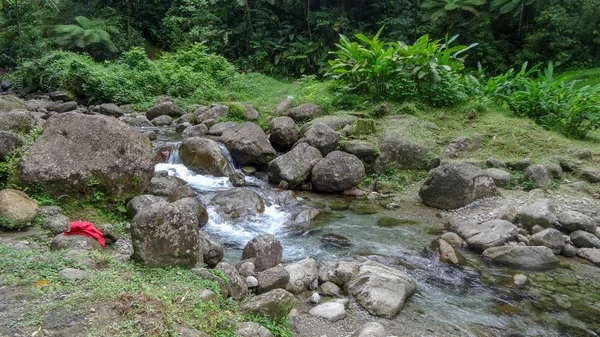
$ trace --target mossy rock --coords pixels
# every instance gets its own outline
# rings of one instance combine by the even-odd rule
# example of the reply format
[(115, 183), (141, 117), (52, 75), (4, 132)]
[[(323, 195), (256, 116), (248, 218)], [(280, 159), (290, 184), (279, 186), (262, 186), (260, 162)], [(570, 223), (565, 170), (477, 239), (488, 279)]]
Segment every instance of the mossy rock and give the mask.
[(419, 220), (401, 218), (387, 217), (382, 217), (378, 219), (377, 223), (378, 227), (391, 228), (404, 225), (415, 225), (423, 223)]
[(512, 305), (508, 303), (498, 303), (493, 310), (493, 313), (499, 315), (517, 315), (521, 314), (522, 310), (522, 309), (516, 306)]
[(367, 201), (354, 201), (350, 206), (350, 210), (358, 214), (375, 214), (381, 211), (381, 207), (378, 203)]
[(560, 278), (556, 279), (556, 282), (561, 285), (564, 286), (574, 286), (578, 285), (578, 281), (574, 279), (565, 277), (564, 278)]
[(329, 206), (332, 210), (345, 210), (349, 209), (350, 205), (350, 203), (344, 200), (339, 199), (341, 200), (336, 200), (330, 203)]
[(357, 119), (352, 128), (352, 134), (355, 135), (370, 135), (375, 133), (376, 131), (376, 121), (372, 119)]
[(426, 234), (439, 236), (443, 234), (444, 233), (444, 229), (439, 227), (429, 227), (425, 230)]

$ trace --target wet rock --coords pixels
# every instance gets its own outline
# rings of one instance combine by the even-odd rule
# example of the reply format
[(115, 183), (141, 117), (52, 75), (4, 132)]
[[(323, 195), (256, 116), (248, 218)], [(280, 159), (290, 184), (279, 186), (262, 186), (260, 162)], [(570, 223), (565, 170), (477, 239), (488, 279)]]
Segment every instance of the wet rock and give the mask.
[(556, 210), (554, 205), (547, 199), (543, 199), (535, 202), (521, 209), (518, 214), (518, 219), (525, 227), (530, 229), (535, 225), (539, 225), (545, 228), (550, 228), (556, 225), (558, 219), (555, 214)]
[(279, 265), (274, 267), (273, 267), (257, 273), (258, 286), (257, 293), (261, 294), (269, 291), (275, 289), (285, 289), (290, 279), (290, 274), (283, 266)]
[(152, 178), (150, 184), (146, 190), (146, 193), (157, 196), (166, 198), (170, 201), (175, 201), (184, 198), (194, 197), (195, 193), (192, 188), (188, 186), (186, 182), (179, 178), (174, 176), (167, 176), (163, 177), (156, 177)]
[(149, 120), (144, 116), (138, 116), (128, 121), (127, 123), (135, 127), (150, 127), (154, 126), (150, 120)]
[(449, 244), (453, 246), (458, 246), (462, 245), (463, 241), (463, 239), (458, 235), (456, 233), (448, 232), (449, 233), (444, 233), (441, 237), (441, 239), (445, 241)]
[(294, 306), (296, 300), (292, 294), (282, 289), (276, 289), (269, 292), (257, 296), (250, 299), (241, 306), (241, 311), (248, 313), (265, 316), (275, 321), (277, 321), (287, 316)]
[(182, 132), (182, 136), (185, 140), (191, 138), (201, 137), (206, 135), (209, 131), (208, 127), (204, 124), (199, 124), (192, 126), (188, 127)]
[(600, 249), (600, 239), (593, 234), (580, 230), (576, 230), (578, 231), (571, 232), (570, 235), (571, 240), (576, 247), (581, 248), (596, 248)]
[(441, 239), (439, 240), (438, 241), (439, 245), (440, 257), (440, 261), (444, 263), (451, 264), (458, 264), (459, 262), (458, 258), (453, 248), (449, 243), (442, 239)]
[(317, 149), (305, 143), (300, 143), (289, 152), (283, 155), (278, 157), (269, 163), (268, 169), (269, 175), (269, 181), (274, 184), (278, 184), (282, 180), (288, 182), (288, 188), (294, 189), (308, 178), (314, 166), (323, 158)]
[(11, 189), (5, 189), (0, 191), (0, 227), (11, 228), (23, 228), (30, 225), (39, 212), (39, 207), (36, 201), (30, 199), (28, 195), (20, 191)]
[(314, 259), (309, 258), (285, 266), (285, 270), (289, 273), (289, 281), (285, 288), (285, 289), (293, 294), (298, 294), (304, 291), (308, 290), (308, 288), (314, 280), (318, 278), (318, 273), (317, 264)]
[(157, 139), (157, 133), (151, 130), (146, 130), (148, 131), (143, 131), (139, 132), (144, 136), (146, 137), (151, 141), (153, 141)]
[(459, 163), (444, 165), (430, 171), (427, 179), (424, 183), (419, 192), (424, 204), (428, 206), (443, 209), (455, 209), (466, 205), (476, 200), (498, 195), (495, 183), (492, 178), (486, 175), (484, 171), (470, 164)]
[(238, 125), (238, 123), (234, 122), (221, 122), (223, 123), (218, 123), (210, 127), (210, 128), (207, 133), (207, 134), (216, 136), (220, 136), (224, 133), (223, 132), (229, 129)]
[(354, 296), (361, 306), (371, 314), (379, 316), (392, 316), (400, 312), (407, 298), (413, 295), (416, 290), (416, 283), (409, 275), (403, 272), (383, 265), (375, 262), (369, 261), (358, 267), (358, 271), (346, 286), (350, 295)]
[(379, 323), (375, 322), (369, 322), (364, 325), (355, 332), (352, 336), (353, 337), (384, 337), (388, 336), (383, 325)]
[(251, 322), (243, 322), (236, 325), (236, 336), (243, 337), (273, 337), (273, 334), (269, 330), (257, 323)]
[(243, 188), (234, 188), (229, 190), (220, 191), (211, 199), (210, 204), (217, 206), (218, 212), (232, 218), (236, 218), (263, 213), (265, 211), (265, 207), (263, 199), (257, 193), (252, 190)]
[(246, 278), (240, 275), (238, 271), (234, 267), (227, 263), (222, 262), (217, 265), (216, 269), (222, 271), (229, 280), (229, 294), (234, 300), (239, 301), (243, 300), (247, 296), (248, 292), (248, 288)]
[(526, 284), (528, 280), (527, 276), (526, 276), (522, 274), (517, 274), (513, 275), (513, 283), (517, 285), (522, 285)]
[(345, 308), (343, 304), (332, 302), (328, 302), (326, 303), (320, 304), (310, 310), (309, 313), (312, 316), (320, 317), (332, 322), (333, 322), (346, 318), (346, 313)]
[(524, 175), (528, 180), (532, 182), (533, 186), (536, 188), (548, 188), (551, 186), (552, 182), (550, 175), (547, 169), (544, 165), (538, 164), (536, 165), (532, 165), (527, 168)]
[(600, 267), (600, 249), (586, 248), (582, 248), (577, 251), (577, 255), (582, 258), (583, 258), (591, 262), (597, 266)]
[(321, 212), (318, 209), (312, 208), (301, 211), (296, 217), (295, 216), (294, 222), (299, 224), (308, 223), (315, 219), (316, 217), (320, 215)]
[(321, 238), (319, 242), (320, 245), (325, 248), (338, 248), (338, 249), (351, 247), (350, 246), (352, 245), (348, 238), (345, 237), (341, 235), (330, 233)]
[(315, 165), (311, 172), (311, 180), (313, 188), (317, 191), (324, 192), (340, 192), (356, 186), (362, 181), (365, 175), (365, 171), (364, 164), (356, 156), (343, 152), (337, 151), (333, 151)]
[(271, 129), (271, 133), (270, 137), (272, 143), (281, 148), (286, 149), (290, 147), (295, 144), (298, 139), (298, 131), (295, 122), (292, 118), (285, 116), (279, 117), (273, 119), (270, 124)]
[(66, 268), (59, 271), (58, 276), (62, 279), (68, 281), (77, 281), (84, 280), (88, 278), (89, 278), (89, 273), (82, 270), (71, 268)]
[(269, 234), (262, 234), (255, 237), (246, 244), (242, 254), (242, 260), (250, 260), (254, 263), (256, 272), (260, 272), (276, 266), (281, 263), (283, 254), (283, 249), (280, 242), (273, 236)]
[(497, 219), (478, 224), (474, 221), (467, 221), (460, 223), (457, 229), (457, 233), (466, 241), (470, 248), (479, 251), (483, 251), (491, 247), (500, 246), (509, 241), (516, 239), (518, 230), (516, 226), (509, 222), (504, 220), (499, 220)]
[(508, 245), (507, 246), (493, 247), (487, 249), (483, 252), (482, 256), (496, 263), (516, 267), (524, 268), (541, 269), (552, 268), (558, 266), (559, 261), (555, 256), (550, 248), (542, 246), (530, 246)]
[(184, 164), (189, 168), (201, 174), (209, 174), (218, 177), (223, 177), (230, 176), (233, 172), (233, 170), (222, 151), (217, 142), (206, 138), (193, 137), (184, 140), (179, 150), (180, 156)]
[(250, 176), (255, 175), (257, 171), (255, 167), (251, 166), (244, 166), (242, 169), (242, 173), (248, 176)]
[(566, 241), (561, 232), (555, 229), (549, 228), (541, 231), (533, 235), (529, 239), (529, 244), (533, 246), (545, 246), (551, 249), (554, 254), (558, 255), (562, 251)]
[(52, 233), (57, 234), (62, 233), (70, 229), (70, 222), (69, 218), (61, 214), (52, 216), (46, 217), (43, 222), (42, 227), (51, 231)]
[(24, 145), (26, 144), (26, 139), (22, 136), (16, 133), (8, 131), (0, 131), (0, 160), (2, 160), (9, 156)]
[(254, 165), (259, 166), (267, 164), (275, 157), (276, 153), (269, 141), (267, 136), (259, 126), (251, 122), (247, 122), (224, 131), (221, 140), (229, 150), (237, 165)]
[(323, 123), (314, 123), (311, 127), (304, 135), (304, 141), (313, 147), (319, 150), (323, 156), (335, 150), (338, 144), (339, 140), (339, 133), (335, 131), (325, 124)]
[(570, 244), (565, 244), (561, 252), (561, 255), (568, 257), (573, 257), (577, 255), (578, 249), (572, 245)]
[[(18, 167), (16, 177), (22, 185), (34, 185), (41, 188), (51, 196), (57, 197), (67, 194), (72, 197), (93, 199), (95, 191), (102, 191), (109, 200), (122, 198), (123, 196), (140, 194), (149, 183), (154, 170), (153, 155), (146, 138), (137, 132), (133, 127), (108, 116), (98, 115), (83, 115), (72, 113), (66, 113), (50, 117), (41, 136), (37, 138), (33, 146), (28, 149)], [(93, 189), (88, 186), (94, 185)]]
[(160, 202), (166, 202), (164, 198), (152, 195), (142, 195), (132, 198), (127, 204), (127, 211), (130, 218), (134, 218), (136, 214), (146, 207), (155, 203)]
[(217, 266), (223, 259), (224, 255), (224, 247), (220, 243), (216, 241), (208, 234), (204, 232), (200, 231), (199, 233), (199, 237), (203, 251), (203, 260), (209, 267), (213, 268)]
[(375, 162), (374, 169), (376, 173), (383, 173), (389, 169), (394, 168), (403, 170), (414, 169), (427, 169), (429, 149), (425, 145), (414, 142), (399, 135), (393, 132), (386, 132), (379, 141), (381, 154)]
[(91, 238), (81, 235), (68, 235), (60, 234), (52, 240), (50, 248), (54, 251), (61, 250), (73, 250), (86, 251), (101, 250), (102, 248), (99, 242)]
[(231, 174), (228, 179), (232, 186), (237, 187), (242, 187), (247, 185), (246, 179), (244, 174), (240, 172), (236, 172), (232, 174)]
[(340, 296), (340, 289), (335, 283), (331, 282), (326, 282), (321, 285), (319, 289), (319, 293), (325, 296), (336, 297)]
[(580, 171), (579, 175), (581, 179), (591, 183), (596, 183), (600, 182), (600, 169), (596, 169), (588, 168)]
[(500, 169), (495, 168), (492, 168), (484, 170), (485, 174), (489, 176), (493, 179), (496, 186), (501, 187), (505, 187), (509, 185), (511, 181), (511, 175), (510, 173)]
[(558, 223), (557, 227), (562, 230), (565, 230), (570, 232), (573, 231), (582, 230), (594, 234), (597, 228), (595, 220), (588, 216), (584, 214), (574, 211), (566, 211), (558, 214)]
[(297, 122), (309, 120), (324, 114), (324, 110), (319, 106), (315, 104), (310, 103), (306, 103), (290, 109), (287, 111), (287, 115), (293, 119)]
[(165, 116), (175, 117), (179, 116), (183, 114), (183, 112), (171, 99), (162, 98), (157, 100), (154, 107), (146, 112), (146, 116), (150, 121), (160, 116), (167, 115)]
[(133, 219), (131, 223), (131, 236), (134, 252), (132, 258), (138, 262), (151, 268), (161, 268), (169, 266), (182, 266), (188, 268), (192, 268), (203, 262), (203, 248), (200, 244), (198, 227), (200, 222), (198, 208), (184, 199), (173, 203), (154, 203), (142, 209)]

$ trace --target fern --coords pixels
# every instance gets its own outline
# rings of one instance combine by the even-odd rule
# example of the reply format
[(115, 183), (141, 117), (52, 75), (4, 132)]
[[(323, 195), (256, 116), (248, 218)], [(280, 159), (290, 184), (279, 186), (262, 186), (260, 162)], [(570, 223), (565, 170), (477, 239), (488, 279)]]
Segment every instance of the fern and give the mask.
[(119, 33), (117, 28), (107, 23), (106, 21), (97, 19), (89, 19), (83, 16), (79, 16), (74, 19), (78, 24), (64, 25), (60, 25), (56, 26), (55, 31), (57, 33), (56, 42), (61, 46), (71, 49), (85, 49), (91, 46), (101, 44), (107, 49), (112, 52), (117, 52), (117, 48), (111, 39), (111, 33), (114, 34)]

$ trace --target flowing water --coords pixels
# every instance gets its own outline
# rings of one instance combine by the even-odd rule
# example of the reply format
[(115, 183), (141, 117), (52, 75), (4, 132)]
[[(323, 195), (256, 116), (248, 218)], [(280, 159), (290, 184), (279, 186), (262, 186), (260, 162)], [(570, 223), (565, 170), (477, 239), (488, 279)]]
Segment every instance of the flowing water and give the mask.
[[(400, 323), (404, 312), (415, 312), (437, 324), (451, 325), (459, 336), (597, 336), (600, 316), (593, 316), (600, 308), (590, 303), (587, 293), (600, 291), (599, 283), (583, 279), (567, 268), (559, 268), (547, 273), (520, 272), (529, 276), (531, 285), (520, 287), (511, 283), (515, 271), (486, 264), (478, 255), (466, 250), (459, 250), (468, 262), (463, 266), (450, 266), (440, 262), (436, 253), (428, 247), (439, 237), (440, 221), (437, 211), (422, 206), (412, 199), (401, 200), (399, 209), (388, 210), (380, 206), (375, 214), (363, 210), (364, 203), (336, 196), (328, 196), (303, 193), (291, 202), (281, 203), (277, 191), (261, 180), (253, 177), (247, 177), (248, 184), (265, 200), (265, 211), (261, 214), (234, 220), (221, 217), (213, 206), (208, 205), (209, 221), (203, 229), (226, 246), (226, 260), (236, 263), (246, 242), (258, 234), (268, 233), (278, 237), (284, 248), (284, 260), (288, 262), (310, 257), (320, 261), (367, 256), (382, 263), (404, 269), (416, 280), (418, 291), (409, 301), (403, 312), (395, 319)], [(216, 192), (233, 188), (227, 178), (196, 174), (184, 166), (178, 155), (178, 143), (173, 143), (166, 163), (156, 165), (156, 171), (165, 171), (184, 180), (197, 192), (199, 200), (206, 204)], [(309, 225), (294, 223), (294, 215), (308, 206), (326, 210)], [(333, 235), (345, 237), (352, 245), (339, 247), (321, 244), (323, 238)], [(404, 219), (402, 225), (391, 227), (378, 226), (380, 218)], [(592, 266), (578, 264), (569, 267), (585, 274), (588, 270), (594, 277), (597, 273)], [(556, 282), (563, 279), (576, 280), (566, 287)], [(232, 167), (236, 169), (226, 148), (221, 146)], [(577, 307), (579, 302), (588, 304), (582, 308)]]

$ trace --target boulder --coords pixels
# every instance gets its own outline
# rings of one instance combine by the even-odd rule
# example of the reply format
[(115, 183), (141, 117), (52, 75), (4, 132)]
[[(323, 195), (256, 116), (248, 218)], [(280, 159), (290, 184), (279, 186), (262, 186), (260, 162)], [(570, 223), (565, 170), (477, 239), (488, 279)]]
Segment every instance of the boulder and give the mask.
[(318, 117), (309, 122), (306, 122), (302, 127), (299, 134), (300, 137), (304, 137), (306, 133), (313, 125), (317, 123), (321, 123), (325, 124), (335, 131), (342, 132), (346, 128), (350, 128), (354, 122), (355, 123), (358, 118), (356, 116), (344, 114), (337, 114), (333, 115), (329, 115)]
[(159, 127), (164, 126), (168, 126), (172, 124), (173, 120), (173, 118), (167, 115), (162, 115), (152, 119), (152, 123), (156, 126)]
[(529, 245), (534, 246), (544, 246), (550, 248), (553, 252), (556, 255), (560, 254), (566, 242), (565, 238), (561, 232), (555, 229), (551, 228), (547, 228), (533, 235), (529, 238)]
[(443, 158), (458, 158), (460, 157), (471, 148), (471, 142), (466, 136), (462, 136), (452, 141), (451, 140), (443, 152), (442, 155)]
[(268, 329), (257, 323), (253, 322), (244, 322), (236, 324), (236, 336), (241, 337), (273, 337), (273, 335)]
[(281, 102), (280, 102), (276, 108), (276, 113), (280, 115), (285, 115), (292, 107), (292, 97), (288, 96), (288, 97)]
[(310, 315), (326, 319), (327, 320), (333, 322), (346, 318), (346, 313), (344, 305), (340, 303), (332, 302), (325, 302), (327, 303), (320, 304), (311, 309), (309, 312)]
[(22, 109), (26, 109), (25, 103), (22, 100), (15, 96), (11, 95), (2, 95), (4, 96), (0, 96), (0, 114), (4, 112), (8, 112), (13, 110)]
[(375, 322), (369, 322), (364, 325), (355, 332), (351, 337), (384, 337), (388, 336), (384, 327), (382, 324)]
[(197, 222), (198, 228), (202, 228), (207, 224), (208, 220), (208, 214), (205, 208), (194, 197), (189, 197), (185, 198), (182, 198), (176, 201), (179, 204), (184, 204), (189, 205), (196, 214), (198, 220)]
[(154, 168), (152, 152), (147, 139), (130, 126), (116, 119), (101, 115), (83, 115), (71, 113), (52, 116), (47, 122), (44, 132), (26, 152), (17, 169), (17, 178), (22, 185), (33, 185), (44, 189), (49, 195), (57, 197), (66, 194), (73, 198), (93, 198), (95, 193), (100, 191), (110, 200), (138, 194), (144, 191), (151, 179)]
[(374, 170), (378, 173), (383, 173), (389, 169), (394, 168), (404, 170), (417, 169), (423, 169), (427, 168), (429, 150), (426, 146), (407, 139), (396, 133), (388, 131), (384, 134), (379, 143), (381, 154), (375, 162)]
[(53, 101), (72, 101), (74, 100), (74, 96), (71, 92), (64, 90), (58, 90), (48, 94), (48, 97)]
[(290, 275), (288, 271), (281, 265), (276, 266), (257, 273), (258, 286), (257, 293), (261, 294), (269, 291), (275, 289), (285, 289), (290, 279)]
[(35, 124), (35, 121), (32, 115), (28, 112), (24, 110), (13, 110), (13, 111), (2, 113), (0, 113), (0, 131), (11, 131), (24, 134), (30, 132), (33, 128)]
[(514, 224), (504, 220), (497, 219), (478, 224), (474, 221), (466, 221), (459, 224), (457, 228), (457, 233), (466, 241), (470, 248), (479, 251), (483, 251), (491, 247), (500, 246), (509, 241), (517, 239), (518, 229)]
[(339, 192), (347, 190), (356, 186), (362, 181), (365, 175), (365, 167), (361, 160), (355, 156), (341, 151), (333, 151), (320, 161), (312, 168), (311, 175), (311, 182), (314, 189), (320, 192)]
[(324, 114), (324, 110), (319, 106), (315, 104), (310, 103), (306, 103), (290, 109), (288, 110), (287, 115), (293, 119), (297, 122), (309, 120)]
[(255, 266), (253, 262), (243, 262), (238, 268), (238, 270), (242, 276), (248, 277), (249, 276), (255, 276)]
[(229, 109), (227, 106), (223, 105), (215, 104), (217, 105), (213, 105), (209, 108), (202, 107), (196, 110), (195, 115), (196, 113), (196, 123), (203, 123), (209, 120), (218, 120), (220, 117), (224, 116), (228, 113)]
[(529, 158), (525, 158), (525, 159), (517, 161), (512, 162), (508, 162), (506, 163), (506, 167), (512, 170), (519, 171), (523, 171), (527, 169), (531, 164), (531, 159)]
[(371, 144), (363, 141), (357, 140), (353, 140), (344, 144), (343, 151), (354, 155), (365, 162), (369, 163), (374, 161), (377, 156), (377, 149)]
[(245, 177), (244, 173), (240, 172), (235, 172), (230, 175), (229, 175), (228, 179), (232, 186), (237, 187), (242, 187), (247, 185), (246, 177)]
[(36, 201), (30, 199), (28, 195), (20, 191), (11, 189), (0, 190), (0, 227), (11, 228), (23, 228), (29, 225), (39, 213), (39, 207)]
[(133, 254), (132, 258), (138, 262), (151, 268), (160, 268), (179, 265), (188, 268), (192, 268), (203, 262), (203, 248), (200, 244), (199, 235), (199, 217), (198, 210), (185, 200), (171, 203), (154, 203), (142, 209), (133, 219), (131, 223), (131, 236), (133, 248)]
[(400, 312), (407, 298), (414, 294), (416, 290), (416, 283), (409, 275), (404, 272), (383, 265), (375, 262), (369, 261), (358, 267), (358, 271), (346, 286), (350, 295), (354, 296), (360, 305), (371, 314), (379, 316), (393, 316)]
[(579, 212), (573, 211), (565, 211), (557, 215), (558, 221), (557, 228), (570, 232), (574, 231), (581, 230), (594, 234), (597, 228), (596, 221), (592, 218), (586, 215)]
[(150, 130), (146, 130), (144, 131), (140, 131), (140, 132), (143, 136), (148, 138), (151, 141), (153, 141), (157, 139), (157, 135), (155, 131)]
[(216, 136), (220, 136), (224, 133), (223, 132), (229, 129), (238, 125), (238, 123), (234, 122), (221, 122), (223, 123), (218, 123), (210, 127), (207, 134), (210, 135)]
[(242, 254), (242, 260), (250, 260), (254, 263), (256, 272), (260, 272), (276, 266), (281, 263), (283, 254), (283, 249), (280, 242), (273, 236), (269, 234), (262, 234), (255, 237), (246, 244)]
[(199, 125), (190, 126), (184, 129), (182, 133), (182, 137), (185, 139), (199, 137), (205, 136), (208, 132), (209, 128), (204, 124), (197, 124)]
[(490, 168), (484, 170), (484, 173), (489, 176), (493, 179), (496, 186), (501, 187), (505, 187), (509, 185), (511, 181), (511, 173), (507, 172), (504, 170), (496, 168)]
[(560, 165), (557, 164), (552, 162), (548, 162), (544, 165), (547, 169), (551, 179), (562, 179), (563, 175), (563, 171)]
[(600, 249), (586, 248), (582, 248), (577, 251), (577, 255), (582, 258), (583, 258), (591, 262), (597, 266), (600, 267)]
[(587, 169), (582, 169), (579, 174), (580, 178), (588, 182), (592, 183), (596, 183), (600, 182), (600, 169), (590, 168), (585, 168)]
[(333, 262), (321, 264), (319, 267), (319, 283), (331, 282), (341, 287), (350, 281), (354, 275), (358, 274), (358, 269), (362, 263), (355, 261), (341, 261), (339, 262)]
[(555, 214), (556, 210), (554, 205), (547, 199), (543, 199), (535, 202), (525, 207), (520, 210), (517, 216), (518, 220), (526, 227), (524, 228), (531, 229), (535, 225), (539, 225), (545, 228), (549, 228), (553, 227), (557, 224), (558, 220), (557, 216)]
[(236, 218), (263, 213), (265, 209), (264, 201), (257, 193), (252, 190), (243, 188), (232, 188), (234, 189), (220, 191), (210, 200), (210, 204), (216, 206), (219, 213), (232, 218)]
[(124, 115), (125, 113), (120, 107), (114, 104), (106, 103), (105, 104), (101, 104), (100, 107), (99, 112), (104, 115), (115, 117), (119, 117)]
[(103, 249), (99, 242), (94, 239), (81, 235), (68, 235), (60, 234), (52, 239), (50, 248), (52, 251), (63, 250), (90, 251), (99, 250)]
[(188, 186), (186, 182), (179, 178), (174, 176), (167, 176), (163, 177), (156, 177), (152, 178), (150, 184), (146, 190), (146, 193), (157, 196), (166, 197), (170, 201), (175, 201), (181, 199), (195, 196), (195, 193), (192, 188)]
[(290, 147), (295, 144), (298, 139), (298, 131), (295, 122), (292, 118), (285, 116), (282, 117), (278, 117), (273, 119), (270, 124), (271, 135), (270, 136), (271, 142), (282, 149), (286, 149)]
[(298, 224), (305, 224), (310, 222), (322, 213), (318, 209), (314, 208), (310, 208), (305, 210), (304, 210), (297, 214), (294, 219), (294, 222)]
[(154, 126), (150, 120), (149, 120), (144, 116), (138, 116), (126, 122), (129, 124), (135, 127), (152, 127)]
[(276, 153), (269, 141), (267, 136), (259, 126), (251, 122), (247, 122), (224, 131), (221, 140), (229, 150), (236, 164), (241, 165), (250, 165), (259, 166), (267, 164), (275, 157)]
[(600, 238), (596, 237), (595, 235), (585, 231), (579, 230), (570, 233), (571, 240), (576, 247), (581, 248), (595, 248), (600, 249)]
[(282, 180), (288, 182), (288, 188), (293, 189), (308, 179), (313, 168), (317, 163), (323, 159), (319, 150), (305, 143), (300, 143), (289, 152), (283, 155), (278, 157), (269, 163), (268, 169), (269, 177), (269, 182), (273, 184), (279, 184)]
[(294, 294), (298, 294), (308, 289), (312, 282), (318, 278), (318, 272), (316, 260), (309, 258), (285, 266), (285, 270), (289, 273), (289, 282), (285, 288), (288, 291)]
[(0, 131), (0, 160), (4, 160), (7, 157), (26, 144), (26, 139), (22, 136), (16, 133), (8, 131)]
[(451, 264), (458, 264), (459, 262), (457, 255), (453, 248), (449, 243), (442, 239), (438, 240), (440, 255), (440, 261), (444, 263)]
[(157, 117), (165, 115), (167, 116), (174, 117), (181, 116), (183, 113), (182, 109), (175, 104), (172, 100), (164, 98), (160, 98), (151, 109), (146, 112), (146, 116), (149, 120), (153, 120)]
[(241, 311), (247, 313), (265, 316), (274, 321), (278, 321), (283, 318), (287, 317), (287, 316), (294, 306), (296, 301), (294, 295), (282, 289), (275, 289), (250, 299), (241, 306)]
[(249, 120), (258, 120), (260, 116), (258, 111), (253, 107), (250, 104), (242, 102), (243, 103), (239, 103), (246, 109), (245, 117)]
[(482, 170), (470, 164), (462, 163), (444, 165), (436, 168), (430, 171), (428, 176), (420, 190), (419, 194), (425, 205), (441, 209), (455, 209), (467, 205), (476, 200), (496, 196), (499, 194), (493, 179)]
[(129, 217), (133, 219), (141, 210), (148, 206), (158, 202), (165, 202), (165, 199), (157, 196), (151, 195), (142, 195), (132, 198), (127, 204), (127, 210)]
[(200, 230), (199, 234), (200, 244), (203, 250), (203, 260), (209, 267), (213, 268), (217, 266), (223, 259), (224, 255), (224, 247), (220, 243), (216, 241), (208, 234)]
[(449, 233), (444, 233), (441, 237), (442, 240), (453, 246), (459, 246), (463, 244), (463, 239), (458, 235), (457, 234), (452, 232), (447, 232)]
[(527, 168), (524, 175), (532, 183), (535, 188), (547, 188), (551, 187), (552, 182), (551, 177), (546, 166), (539, 164), (535, 165), (532, 165)]
[(314, 123), (304, 136), (304, 141), (313, 147), (317, 148), (321, 153), (324, 156), (331, 152), (335, 150), (338, 144), (340, 135), (324, 123)]
[(552, 268), (558, 266), (559, 261), (550, 248), (543, 246), (531, 246), (508, 245), (504, 246), (487, 248), (483, 253), (482, 256), (496, 263), (521, 268), (541, 269)]
[(60, 101), (55, 104), (49, 107), (49, 110), (58, 113), (63, 113), (72, 111), (77, 110), (78, 106), (77, 102), (73, 101), (65, 102), (60, 102)]
[(58, 215), (54, 215), (46, 217), (43, 222), (42, 227), (49, 230), (54, 234), (59, 234), (69, 230), (70, 228), (70, 222), (69, 218), (61, 214), (56, 214)]
[(319, 290), (320, 294), (325, 296), (336, 297), (340, 296), (340, 287), (338, 287), (335, 283), (331, 282), (326, 282), (322, 284), (321, 283)]
[(568, 257), (575, 257), (577, 254), (578, 250), (579, 249), (574, 246), (570, 244), (566, 243), (568, 244), (565, 244), (562, 251), (561, 252), (562, 255)]
[(217, 270), (221, 270), (225, 275), (229, 281), (229, 293), (232, 298), (237, 301), (243, 300), (248, 294), (248, 289), (246, 281), (244, 277), (240, 275), (238, 271), (231, 265), (224, 262), (220, 262), (216, 267)]
[(184, 141), (180, 147), (179, 152), (181, 158), (186, 167), (201, 174), (209, 174), (218, 177), (227, 177), (233, 173), (233, 169), (216, 141), (205, 138), (194, 137), (183, 140)]

